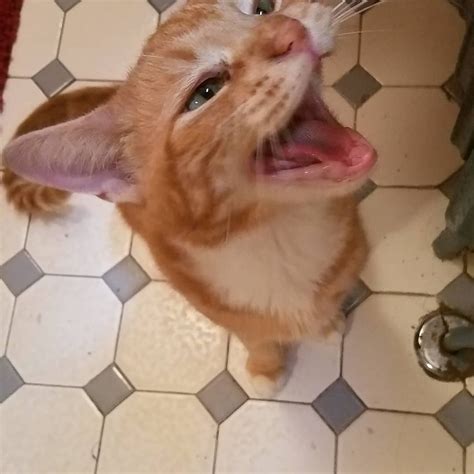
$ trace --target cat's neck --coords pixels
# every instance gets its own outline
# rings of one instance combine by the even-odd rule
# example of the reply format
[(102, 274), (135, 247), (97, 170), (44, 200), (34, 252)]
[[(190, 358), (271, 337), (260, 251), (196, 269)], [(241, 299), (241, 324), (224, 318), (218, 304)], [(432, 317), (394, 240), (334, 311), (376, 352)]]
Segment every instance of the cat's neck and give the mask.
[(354, 206), (348, 201), (328, 202), (313, 204), (303, 204), (285, 207), (239, 233), (235, 233), (215, 246), (204, 245), (186, 240), (178, 244), (187, 257), (194, 278), (212, 291), (218, 298), (228, 302), (234, 307), (249, 307), (251, 311), (261, 314), (291, 314), (295, 312), (308, 315), (314, 311), (314, 294), (325, 281), (351, 237), (351, 223), (356, 215)]

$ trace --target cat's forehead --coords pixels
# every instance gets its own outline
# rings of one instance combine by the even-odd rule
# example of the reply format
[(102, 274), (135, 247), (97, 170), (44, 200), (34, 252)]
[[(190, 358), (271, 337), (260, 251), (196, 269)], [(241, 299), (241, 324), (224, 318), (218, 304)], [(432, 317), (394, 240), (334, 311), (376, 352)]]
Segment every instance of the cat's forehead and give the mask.
[(253, 0), (209, 0), (204, 2), (192, 1), (182, 9), (174, 14), (154, 35), (145, 49), (143, 56), (152, 58), (155, 64), (159, 62), (161, 71), (179, 78), (180, 82), (185, 81), (193, 82), (198, 77), (211, 71), (223, 63), (230, 63), (243, 45), (258, 20), (256, 17), (247, 13), (253, 8)]
[(255, 24), (257, 20), (251, 13), (254, 6), (255, 0), (208, 0), (203, 2), (191, 2), (164, 25), (162, 33), (177, 47), (186, 48), (198, 56), (202, 55), (203, 51), (217, 46), (222, 48), (236, 46), (243, 41), (245, 35)]

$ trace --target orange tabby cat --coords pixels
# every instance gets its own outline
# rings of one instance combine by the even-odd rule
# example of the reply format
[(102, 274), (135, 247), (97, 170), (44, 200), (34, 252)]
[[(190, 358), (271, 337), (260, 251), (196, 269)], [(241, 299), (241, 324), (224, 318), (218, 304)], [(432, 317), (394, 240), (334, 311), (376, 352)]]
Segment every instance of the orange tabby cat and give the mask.
[[(297, 0), (281, 0), (275, 13), (272, 0), (190, 0), (183, 9), (175, 13), (149, 40), (134, 70), (112, 98), (85, 116), (78, 108), (75, 119), (16, 137), (4, 150), (4, 162), (11, 171), (5, 182), (13, 201), (21, 208), (26, 195), (29, 208), (48, 205), (46, 186), (70, 192), (90, 193), (115, 202), (129, 225), (146, 240), (158, 265), (173, 286), (210, 319), (237, 335), (249, 350), (247, 367), (258, 391), (273, 392), (283, 378), (288, 345), (305, 337), (325, 335), (342, 327), (341, 302), (354, 283), (366, 257), (366, 244), (352, 193), (363, 184), (376, 159), (374, 149), (355, 131), (342, 127), (328, 111), (319, 94), (318, 80), (321, 58), (332, 50), (334, 34), (332, 10), (324, 5)], [(91, 90), (62, 95), (64, 105), (95, 93)], [(38, 200), (27, 181), (41, 184)], [(110, 94), (96, 93), (97, 103), (108, 100)], [(47, 105), (33, 116), (53, 114)]]

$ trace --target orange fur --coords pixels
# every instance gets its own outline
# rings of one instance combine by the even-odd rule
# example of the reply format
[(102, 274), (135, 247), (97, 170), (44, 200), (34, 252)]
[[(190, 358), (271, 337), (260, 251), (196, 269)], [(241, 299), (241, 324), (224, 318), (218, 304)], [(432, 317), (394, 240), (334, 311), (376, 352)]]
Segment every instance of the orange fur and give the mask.
[[(156, 261), (171, 284), (200, 311), (217, 324), (237, 335), (249, 350), (248, 370), (253, 375), (262, 375), (274, 381), (283, 374), (287, 345), (304, 337), (325, 335), (339, 328), (341, 322), (340, 303), (354, 283), (365, 261), (367, 248), (354, 200), (348, 191), (308, 189), (304, 186), (258, 187), (252, 180), (245, 164), (261, 136), (273, 133), (286, 123), (302, 93), (285, 81), (289, 68), (271, 60), (279, 51), (274, 34), (287, 23), (285, 15), (277, 14), (260, 19), (242, 17), (215, 1), (195, 0), (163, 25), (149, 40), (137, 65), (111, 102), (118, 112), (124, 153), (134, 174), (140, 200), (136, 203), (121, 203), (117, 206), (129, 225), (145, 239)], [(337, 226), (337, 241), (313, 242), (323, 249), (336, 249), (331, 262), (324, 268), (312, 292), (314, 312), (301, 318), (275, 311), (259, 311), (249, 305), (234, 305), (203, 277), (199, 264), (199, 255), (220, 251), (227, 244), (277, 224), (305, 209), (309, 202), (324, 201), (323, 215)], [(188, 79), (197, 60), (205, 61), (197, 45), (216, 50), (232, 51), (232, 60), (224, 59), (230, 69), (231, 83), (220, 92), (218, 100), (209, 102), (199, 113), (183, 117), (180, 112), (196, 82)], [(80, 115), (110, 98), (111, 90), (89, 89), (58, 97), (33, 113), (23, 126), (32, 121), (31, 130)], [(15, 191), (6, 174), (4, 182), (15, 205), (24, 209), (22, 193), (31, 194), (25, 186)], [(305, 64), (294, 60), (295, 81), (306, 82), (310, 73)], [(297, 0), (285, 0), (284, 7), (306, 11), (311, 7)], [(32, 207), (45, 207), (37, 201)]]

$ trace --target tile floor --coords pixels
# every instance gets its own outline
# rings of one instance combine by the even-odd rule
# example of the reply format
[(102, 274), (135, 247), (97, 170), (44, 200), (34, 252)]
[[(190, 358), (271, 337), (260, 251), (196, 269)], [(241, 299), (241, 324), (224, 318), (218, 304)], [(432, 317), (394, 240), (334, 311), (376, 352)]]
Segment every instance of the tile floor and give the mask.
[[(464, 27), (454, 8), (445, 0), (394, 0), (348, 22), (339, 39), (339, 51), (326, 63), (325, 96), (344, 124), (354, 125), (379, 148), (381, 160), (360, 206), (373, 252), (349, 307), (350, 329), (342, 344), (303, 344), (294, 355), (294, 368), (289, 382), (275, 400), (262, 400), (255, 395), (243, 370), (245, 352), (240, 343), (196, 313), (167, 285), (141, 240), (131, 234), (111, 205), (90, 197), (75, 196), (66, 213), (45, 220), (17, 215), (0, 195), (2, 231), (0, 245), (0, 472), (5, 473), (235, 472), (390, 473), (474, 473), (474, 380), (447, 384), (430, 379), (418, 368), (412, 346), (414, 329), (420, 317), (438, 306), (439, 299), (474, 315), (473, 293), (474, 257), (443, 263), (435, 259), (429, 245), (443, 226), (443, 213), (447, 204), (447, 180), (462, 164), (448, 137), (458, 109), (440, 89), (453, 70)], [(22, 118), (47, 97), (78, 86), (123, 80), (138, 54), (143, 41), (172, 10), (173, 0), (25, 0), (19, 36), (10, 70), (0, 146), (7, 141)]]

